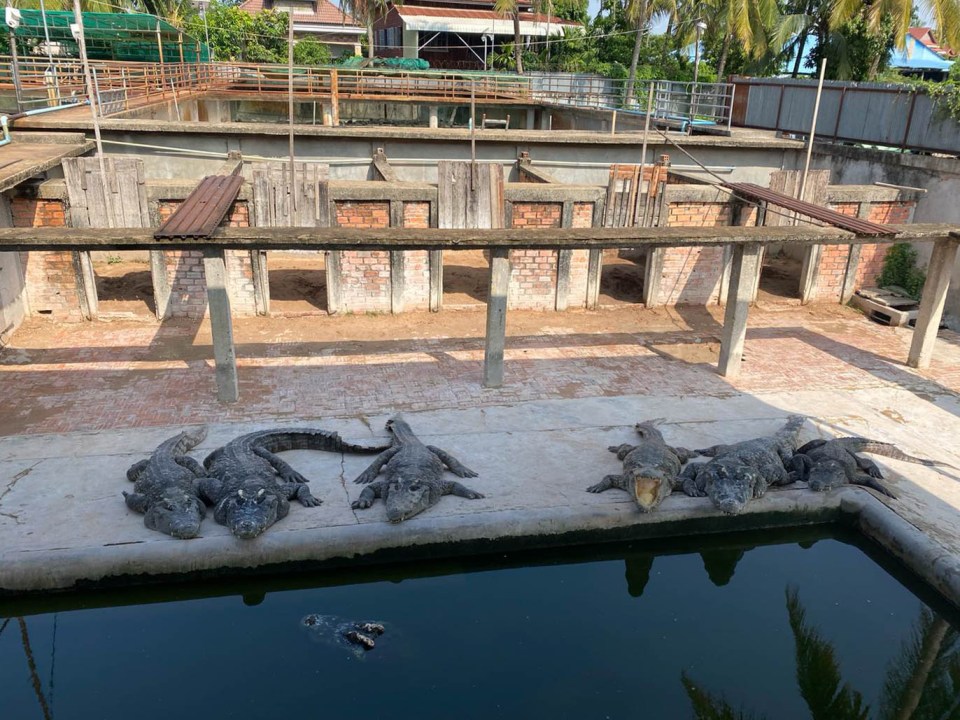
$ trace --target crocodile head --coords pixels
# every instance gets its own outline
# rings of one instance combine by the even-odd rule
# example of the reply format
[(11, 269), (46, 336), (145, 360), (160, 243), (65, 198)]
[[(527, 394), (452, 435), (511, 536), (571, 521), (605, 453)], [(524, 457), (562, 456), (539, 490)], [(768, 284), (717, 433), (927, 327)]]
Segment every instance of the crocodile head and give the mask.
[(809, 472), (807, 479), (809, 489), (820, 492), (825, 491), (844, 485), (847, 481), (847, 476), (844, 466), (838, 461), (831, 459), (821, 459), (815, 463)]
[(194, 495), (177, 491), (171, 491), (158, 501), (152, 504), (144, 515), (144, 523), (147, 528), (158, 531), (179, 539), (188, 539), (198, 537), (201, 522), (205, 515), (205, 507), (201, 500)]
[(401, 477), (391, 480), (385, 495), (385, 505), (388, 522), (397, 523), (406, 520), (434, 505), (438, 498), (433, 495), (429, 484), (416, 477)]
[(649, 512), (658, 506), (670, 493), (672, 489), (670, 481), (663, 472), (656, 468), (644, 468), (634, 468), (628, 472), (629, 488), (641, 512)]
[(706, 477), (704, 489), (717, 508), (726, 514), (740, 514), (750, 499), (756, 496), (756, 489), (762, 486), (762, 478), (759, 472), (747, 466), (741, 465), (728, 466), (721, 464), (711, 464), (705, 469)]
[(229, 528), (232, 534), (241, 539), (251, 539), (257, 537), (283, 516), (281, 508), (281, 498), (275, 494), (255, 485), (248, 484), (218, 501), (215, 511), (215, 519)]

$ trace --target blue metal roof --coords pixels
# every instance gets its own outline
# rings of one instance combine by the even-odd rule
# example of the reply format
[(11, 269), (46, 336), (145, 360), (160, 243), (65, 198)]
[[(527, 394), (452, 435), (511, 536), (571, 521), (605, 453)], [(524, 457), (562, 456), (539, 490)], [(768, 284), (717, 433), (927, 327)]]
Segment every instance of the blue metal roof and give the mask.
[(901, 50), (895, 48), (891, 51), (889, 65), (893, 68), (913, 70), (935, 70), (948, 71), (952, 65), (954, 61), (945, 60), (914, 37), (908, 35), (905, 48)]

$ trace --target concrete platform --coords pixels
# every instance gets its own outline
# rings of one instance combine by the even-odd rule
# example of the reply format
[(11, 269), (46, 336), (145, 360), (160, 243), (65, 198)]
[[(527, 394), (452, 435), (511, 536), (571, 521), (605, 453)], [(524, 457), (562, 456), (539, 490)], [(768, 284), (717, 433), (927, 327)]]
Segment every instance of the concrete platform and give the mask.
[[(480, 501), (445, 496), (436, 507), (400, 525), (387, 524), (381, 501), (368, 510), (350, 510), (362, 487), (351, 483), (371, 458), (296, 450), (283, 457), (311, 480), (311, 490), (325, 502), (316, 509), (294, 505), (289, 516), (255, 541), (239, 541), (208, 517), (201, 538), (181, 542), (145, 529), (139, 516), (127, 510), (121, 498), (127, 468), (181, 428), (158, 427), (6, 437), (0, 440), (0, 585), (4, 593), (59, 589), (104, 582), (139, 583), (175, 574), (233, 571), (297, 562), (344, 564), (427, 553), (432, 557), (516, 545), (544, 545), (628, 537), (654, 537), (848, 520), (897, 556), (955, 605), (960, 603), (960, 471), (943, 471), (877, 458), (899, 500), (880, 499), (862, 488), (849, 488), (821, 494), (798, 487), (770, 492), (738, 517), (719, 516), (708, 500), (674, 494), (655, 513), (641, 515), (624, 492), (613, 490), (596, 496), (583, 489), (621, 466), (605, 447), (632, 440), (634, 421), (663, 416), (667, 441), (690, 448), (745, 439), (774, 431), (791, 412), (810, 416), (804, 438), (837, 434), (859, 434), (897, 443), (905, 452), (932, 457), (960, 467), (960, 450), (947, 439), (960, 437), (960, 400), (949, 394), (930, 402), (905, 389), (885, 387), (846, 392), (806, 391), (752, 395), (741, 392), (724, 397), (631, 396), (544, 400), (478, 408), (406, 413), (408, 420), (425, 441), (443, 447), (481, 475), (464, 483), (488, 496)], [(206, 442), (191, 454), (200, 458), (233, 436), (264, 427), (321, 425), (356, 441), (384, 436), (386, 414), (319, 421), (212, 424)]]

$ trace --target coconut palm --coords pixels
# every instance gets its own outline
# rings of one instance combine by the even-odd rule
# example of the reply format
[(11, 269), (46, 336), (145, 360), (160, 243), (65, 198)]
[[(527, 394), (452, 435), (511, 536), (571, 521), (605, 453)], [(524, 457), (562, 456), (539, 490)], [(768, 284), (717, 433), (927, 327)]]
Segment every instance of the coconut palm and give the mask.
[[(884, 21), (891, 23), (894, 46), (904, 48), (913, 10), (913, 0), (801, 0), (789, 0), (778, 22), (774, 37), (777, 48), (796, 49), (797, 56), (792, 73), (794, 78), (799, 71), (804, 45), (811, 36), (815, 36), (820, 47), (833, 46), (840, 65), (833, 74), (839, 78), (850, 77), (850, 64), (846, 51), (847, 39), (843, 32), (844, 25), (862, 17), (871, 33), (882, 33)], [(949, 46), (960, 47), (960, 0), (929, 0), (928, 7), (941, 42)], [(880, 58), (876, 57), (869, 76), (875, 75)]]
[[(373, 59), (375, 55), (375, 47), (373, 25), (376, 20), (382, 17), (387, 13), (390, 2), (389, 0), (342, 0), (341, 5), (342, 10), (351, 15), (354, 19), (363, 23), (367, 31), (367, 42), (368, 58)], [(392, 0), (392, 5), (402, 5), (402, 0)]]
[(494, 10), (501, 15), (509, 15), (512, 17), (514, 30), (514, 40), (513, 47), (515, 67), (515, 71), (519, 74), (523, 74), (521, 33), (520, 35), (519, 3), (518, 0), (495, 0), (494, 6)]

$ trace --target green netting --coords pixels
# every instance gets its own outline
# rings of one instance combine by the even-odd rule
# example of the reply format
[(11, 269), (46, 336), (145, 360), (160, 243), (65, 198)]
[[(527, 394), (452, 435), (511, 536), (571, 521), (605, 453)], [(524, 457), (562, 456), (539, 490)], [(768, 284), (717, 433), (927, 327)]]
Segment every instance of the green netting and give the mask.
[[(161, 45), (164, 62), (180, 62), (182, 41), (183, 60), (187, 62), (208, 61), (210, 56), (209, 49), (168, 22), (149, 14), (125, 13), (83, 12), (82, 16), (88, 57), (93, 59), (143, 62), (159, 62)], [(75, 21), (74, 13), (66, 11), (49, 11), (45, 12), (46, 32), (44, 26), (44, 13), (38, 10), (21, 10), (21, 23), (13, 32), (14, 36), (28, 47), (34, 47), (44, 42), (48, 32), (51, 43), (59, 45), (60, 56), (79, 57), (79, 48), (69, 28)], [(159, 46), (157, 39), (158, 26), (160, 39)]]
[(373, 67), (383, 67), (402, 70), (416, 71), (429, 69), (430, 66), (428, 61), (418, 58), (376, 58), (373, 62)]

